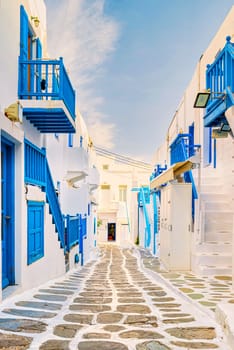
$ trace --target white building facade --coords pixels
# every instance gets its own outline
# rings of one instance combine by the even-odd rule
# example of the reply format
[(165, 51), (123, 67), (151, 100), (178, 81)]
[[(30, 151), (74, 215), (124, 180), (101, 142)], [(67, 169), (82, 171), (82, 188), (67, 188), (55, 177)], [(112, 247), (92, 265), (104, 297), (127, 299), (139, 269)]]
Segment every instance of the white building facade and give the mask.
[[(234, 56), (233, 52), (234, 8), (232, 8), (208, 47), (201, 57), (190, 82), (184, 93), (168, 128), (164, 143), (156, 150), (153, 161), (155, 165), (150, 184), (151, 194), (158, 197), (157, 211), (161, 211), (158, 219), (159, 247), (161, 260), (169, 270), (191, 270), (197, 274), (206, 276), (213, 275), (234, 275), (233, 259), (234, 253), (233, 249), (234, 179), (233, 175), (234, 169), (234, 137), (233, 108), (234, 79), (233, 68)], [(198, 93), (207, 91), (211, 94), (206, 108), (196, 108), (194, 104)], [(180, 254), (188, 256), (182, 266), (176, 266), (176, 261)], [(185, 225), (182, 229), (181, 220)], [(185, 192), (185, 186), (189, 187)]]
[(98, 242), (101, 243), (107, 242), (112, 243), (116, 243), (121, 245), (125, 244), (138, 242), (139, 238), (139, 222), (141, 214), (138, 209), (137, 195), (141, 187), (148, 186), (151, 167), (149, 164), (131, 159), (123, 156), (107, 152), (97, 152), (98, 166), (100, 173), (100, 182), (98, 204)]
[(62, 59), (52, 60), (48, 57), (46, 43), (46, 8), (43, 0), (34, 0), (10, 1), (2, 0), (0, 6), (0, 46), (5, 55), (1, 55), (0, 106), (1, 156), (1, 236), (1, 266), (2, 290), (13, 285), (19, 291), (28, 289), (61, 275), (79, 264), (83, 264), (95, 254), (96, 236), (96, 192), (99, 182), (99, 176), (95, 163), (95, 152), (89, 139), (85, 124), (76, 107), (76, 95)]

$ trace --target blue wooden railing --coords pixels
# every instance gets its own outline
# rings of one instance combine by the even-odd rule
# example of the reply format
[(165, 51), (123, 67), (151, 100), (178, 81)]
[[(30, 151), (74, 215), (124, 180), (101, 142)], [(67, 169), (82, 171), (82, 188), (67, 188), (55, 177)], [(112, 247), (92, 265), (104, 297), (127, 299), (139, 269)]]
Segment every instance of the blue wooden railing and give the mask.
[(46, 154), (45, 149), (41, 149), (32, 144), (31, 142), (25, 139), (25, 183), (28, 184), (39, 185), (46, 193), (46, 199), (49, 205), (50, 211), (52, 215), (56, 230), (58, 232), (58, 236), (61, 243), (61, 247), (65, 248), (64, 235), (64, 221), (60, 206), (54, 186), (48, 163), (46, 158)]
[(226, 44), (222, 50), (217, 54), (215, 59), (213, 63), (207, 66), (206, 77), (206, 88), (210, 90), (211, 94), (208, 103), (205, 114), (204, 119), (205, 126), (212, 126), (219, 125), (225, 118), (224, 112), (228, 108), (234, 103), (232, 93), (234, 93), (234, 81), (233, 77), (234, 67), (234, 44), (230, 42), (231, 38), (229, 35), (226, 39)]
[(42, 59), (28, 60), (22, 60), (19, 56), (19, 70), (18, 93), (20, 99), (52, 100), (63, 100), (73, 119), (75, 119), (75, 93), (63, 63), (63, 59), (55, 60), (46, 60)]
[(41, 186), (45, 186), (46, 184), (46, 166), (45, 168), (46, 160), (45, 152), (44, 150), (39, 148), (34, 145), (29, 141), (25, 139), (24, 145), (25, 161), (24, 167), (25, 175), (25, 183), (35, 185)]
[(65, 217), (66, 223), (65, 239), (66, 245), (66, 250), (69, 251), (70, 251), (71, 247), (79, 243), (81, 226), (81, 215), (79, 214), (75, 215), (77, 216), (72, 216), (68, 215)]
[[(171, 165), (180, 162), (187, 160), (187, 159), (195, 154), (196, 149), (200, 148), (200, 145), (195, 145), (193, 142), (193, 138), (191, 134), (184, 134), (180, 133), (182, 134), (178, 134), (176, 138), (170, 146), (170, 157)], [(192, 184), (192, 215), (194, 219), (195, 205), (195, 201), (198, 197), (196, 187), (191, 170), (188, 171), (184, 173), (184, 181)]]
[(50, 208), (50, 212), (51, 212), (53, 218), (53, 222), (55, 225), (61, 245), (62, 248), (65, 248), (64, 231), (64, 219), (61, 210), (56, 191), (55, 190), (52, 177), (50, 171), (49, 166), (47, 160), (46, 162), (46, 198)]
[(160, 164), (157, 164), (154, 169), (154, 170), (151, 175), (150, 177), (150, 181), (151, 181), (158, 176), (165, 170), (167, 170), (167, 165), (165, 164), (166, 165), (162, 167)]
[(150, 202), (150, 192), (148, 187), (141, 187), (139, 188), (138, 199), (138, 203), (139, 207), (143, 207), (143, 211), (145, 220), (145, 227), (144, 246), (145, 248), (149, 247), (151, 242), (151, 226), (148, 211), (146, 204), (149, 204)]

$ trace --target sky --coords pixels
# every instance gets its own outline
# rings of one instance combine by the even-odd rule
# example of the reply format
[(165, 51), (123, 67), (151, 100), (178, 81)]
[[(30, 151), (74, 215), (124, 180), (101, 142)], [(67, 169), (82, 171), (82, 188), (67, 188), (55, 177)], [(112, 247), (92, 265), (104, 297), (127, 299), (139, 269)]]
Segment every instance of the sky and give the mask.
[(191, 79), (199, 58), (206, 49), (228, 13), (234, 4), (234, 0), (74, 0), (44, 0), (47, 8), (48, 50), (51, 58), (62, 57), (76, 92), (77, 105), (85, 121), (94, 145), (116, 153), (137, 159), (150, 162), (155, 151), (165, 140), (167, 130), (185, 90)]

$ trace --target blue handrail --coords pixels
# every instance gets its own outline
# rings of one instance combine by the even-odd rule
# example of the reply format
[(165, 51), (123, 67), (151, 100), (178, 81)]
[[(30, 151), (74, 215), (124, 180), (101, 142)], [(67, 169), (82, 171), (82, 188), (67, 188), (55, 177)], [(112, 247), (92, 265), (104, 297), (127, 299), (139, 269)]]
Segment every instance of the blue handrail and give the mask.
[(30, 60), (23, 60), (19, 56), (19, 71), (18, 94), (20, 99), (52, 100), (63, 100), (74, 121), (75, 119), (75, 93), (63, 63), (63, 59), (55, 60), (36, 59)]
[(61, 247), (65, 249), (64, 230), (65, 232), (64, 225), (64, 219), (61, 210), (57, 195), (54, 186), (52, 178), (47, 160), (46, 163), (46, 198), (49, 205), (55, 226), (58, 233), (58, 236), (61, 243)]
[(34, 145), (29, 141), (25, 139), (24, 142), (24, 152), (25, 156), (24, 171), (25, 183), (35, 185), (41, 186), (45, 186), (46, 184), (46, 166), (45, 168), (46, 160), (45, 150), (39, 148)]

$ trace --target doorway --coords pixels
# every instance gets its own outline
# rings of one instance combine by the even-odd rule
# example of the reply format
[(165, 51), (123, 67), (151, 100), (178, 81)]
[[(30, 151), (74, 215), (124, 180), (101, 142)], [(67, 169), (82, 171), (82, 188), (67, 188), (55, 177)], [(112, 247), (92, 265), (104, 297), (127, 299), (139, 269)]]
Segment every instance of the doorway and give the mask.
[(115, 241), (116, 239), (116, 223), (108, 223), (108, 241)]
[(14, 284), (15, 277), (14, 246), (14, 145), (6, 140), (7, 139), (3, 138), (1, 140), (1, 215), (2, 219), (1, 224), (2, 255), (2, 289), (10, 285)]

